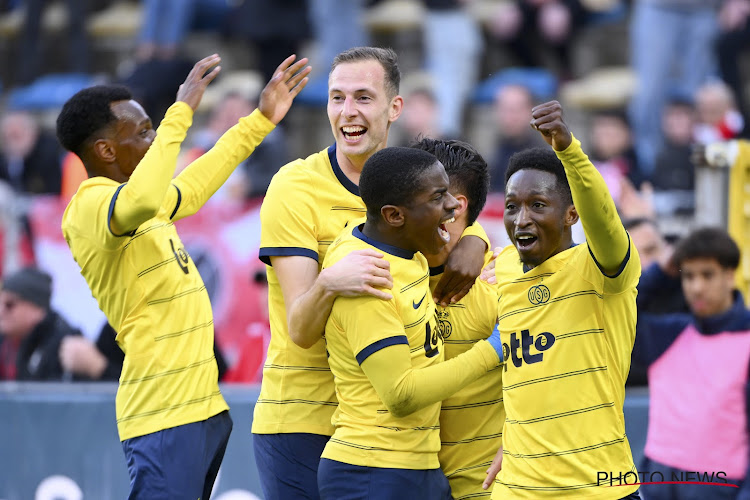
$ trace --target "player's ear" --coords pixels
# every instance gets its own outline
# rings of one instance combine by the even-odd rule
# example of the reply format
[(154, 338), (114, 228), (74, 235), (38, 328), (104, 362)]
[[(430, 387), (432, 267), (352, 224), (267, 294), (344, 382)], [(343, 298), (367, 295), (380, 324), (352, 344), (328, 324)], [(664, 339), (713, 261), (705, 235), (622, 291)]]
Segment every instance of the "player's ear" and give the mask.
[(106, 163), (113, 163), (116, 159), (116, 152), (115, 147), (112, 141), (108, 139), (97, 139), (93, 145), (92, 150), (95, 157), (102, 161)]
[(402, 227), (405, 221), (404, 212), (402, 208), (398, 206), (392, 205), (384, 205), (381, 209), (381, 214), (386, 224), (393, 227)]
[(578, 222), (579, 216), (575, 207), (572, 203), (566, 210), (565, 219), (565, 226), (572, 226)]
[(391, 104), (389, 112), (389, 123), (395, 122), (400, 116), (402, 112), (403, 108), (403, 99), (399, 94), (391, 100)]
[(459, 206), (454, 212), (456, 217), (457, 217), (464, 213), (468, 208), (468, 200), (466, 196), (461, 194), (457, 194), (453, 197), (459, 202)]

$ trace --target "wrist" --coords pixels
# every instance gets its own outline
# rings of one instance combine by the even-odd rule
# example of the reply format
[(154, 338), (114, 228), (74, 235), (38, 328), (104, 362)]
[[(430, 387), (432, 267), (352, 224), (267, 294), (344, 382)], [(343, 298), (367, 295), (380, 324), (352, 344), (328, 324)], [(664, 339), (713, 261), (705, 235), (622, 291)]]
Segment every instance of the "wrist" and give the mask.
[(334, 300), (340, 293), (337, 281), (330, 271), (330, 268), (326, 268), (321, 271), (316, 280), (314, 286), (317, 288), (316, 295), (320, 296), (324, 299)]

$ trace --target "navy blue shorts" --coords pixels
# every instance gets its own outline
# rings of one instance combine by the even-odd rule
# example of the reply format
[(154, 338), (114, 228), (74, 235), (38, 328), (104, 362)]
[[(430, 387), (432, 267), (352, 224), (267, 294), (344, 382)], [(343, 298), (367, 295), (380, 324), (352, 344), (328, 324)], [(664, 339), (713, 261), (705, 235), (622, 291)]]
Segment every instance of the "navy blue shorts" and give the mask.
[(233, 422), (227, 410), (204, 421), (188, 424), (125, 440), (122, 444), (125, 453), (130, 479), (131, 489), (128, 500), (170, 500), (195, 499), (208, 500), (221, 464), (232, 428)]
[(411, 500), (451, 500), (451, 490), (447, 479), (441, 469), (417, 470), (357, 466), (327, 459), (321, 459), (318, 474), (318, 481), (321, 500), (395, 500), (407, 498)]
[(303, 433), (287, 433), (285, 434), (253, 434), (253, 446), (262, 489), (265, 500), (278, 500), (302, 499), (319, 500), (317, 480), (318, 468), (321, 455), (330, 437), (323, 435)]

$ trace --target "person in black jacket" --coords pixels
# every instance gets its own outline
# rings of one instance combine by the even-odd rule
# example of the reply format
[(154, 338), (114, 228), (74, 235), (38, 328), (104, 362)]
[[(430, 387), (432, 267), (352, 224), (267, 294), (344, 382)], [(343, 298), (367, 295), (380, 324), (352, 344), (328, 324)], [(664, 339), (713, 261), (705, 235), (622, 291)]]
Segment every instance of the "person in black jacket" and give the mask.
[(51, 277), (43, 271), (33, 268), (24, 268), (4, 278), (0, 292), (0, 380), (48, 381), (63, 380), (71, 376), (64, 371), (59, 359), (58, 352), (62, 339), (67, 336), (80, 336), (81, 332), (69, 324), (56, 312), (50, 308), (51, 286)]

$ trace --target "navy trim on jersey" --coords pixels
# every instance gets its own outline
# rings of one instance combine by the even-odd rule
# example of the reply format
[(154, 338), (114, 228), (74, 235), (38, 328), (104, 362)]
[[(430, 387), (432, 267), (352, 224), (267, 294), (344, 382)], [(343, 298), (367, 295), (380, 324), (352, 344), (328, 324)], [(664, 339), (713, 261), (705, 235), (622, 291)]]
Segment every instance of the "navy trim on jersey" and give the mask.
[(264, 247), (259, 250), (259, 259), (268, 266), (272, 265), (271, 262), (270, 257), (277, 256), (277, 257), (284, 256), (301, 256), (308, 257), (318, 262), (319, 260), (319, 256), (317, 252), (306, 248), (298, 247)]
[(429, 272), (430, 276), (435, 276), (439, 275), (443, 273), (445, 269), (445, 265), (441, 265), (436, 267), (431, 267), (429, 268)]
[(359, 239), (389, 254), (402, 258), (410, 260), (414, 257), (415, 252), (410, 251), (381, 242), (368, 237), (362, 233), (361, 228), (363, 226), (358, 226), (353, 229), (352, 234)]
[(602, 274), (606, 277), (612, 279), (617, 278), (624, 270), (626, 266), (629, 261), (630, 255), (630, 237), (627, 233), (628, 239), (628, 249), (626, 255), (623, 260), (617, 272), (613, 275), (609, 275), (604, 272), (604, 270), (592, 252), (590, 247), (588, 248), (591, 256), (597, 266)]
[(408, 338), (404, 335), (398, 335), (379, 340), (369, 345), (360, 351), (356, 356), (356, 360), (360, 365), (370, 356), (376, 352), (390, 346), (402, 344), (409, 346)]
[(358, 185), (353, 182), (344, 174), (339, 165), (336, 156), (336, 145), (335, 143), (328, 148), (328, 154), (332, 169), (335, 175), (339, 181), (348, 191), (357, 196), (360, 196)]
[(111, 221), (115, 205), (116, 200), (121, 190), (126, 184), (125, 182), (118, 187), (111, 200), (108, 212), (107, 223), (108, 228), (111, 234), (116, 237), (132, 236), (135, 234), (136, 230), (123, 234), (115, 234), (112, 230), (111, 225)]
[(177, 212), (181, 204), (182, 195), (180, 190), (176, 185), (172, 184), (172, 185), (177, 191), (177, 200), (176, 205), (173, 211), (170, 216), (170, 220), (173, 219)]

